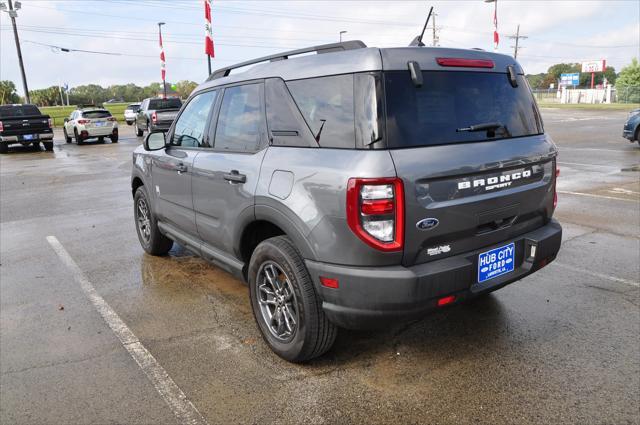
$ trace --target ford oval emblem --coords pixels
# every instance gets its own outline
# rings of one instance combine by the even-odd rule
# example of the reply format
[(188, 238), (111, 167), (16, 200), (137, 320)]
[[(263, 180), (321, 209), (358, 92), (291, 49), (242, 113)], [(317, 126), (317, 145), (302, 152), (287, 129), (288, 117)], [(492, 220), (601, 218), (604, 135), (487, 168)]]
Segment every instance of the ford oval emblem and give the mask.
[(416, 227), (421, 230), (430, 230), (434, 228), (439, 224), (439, 220), (435, 218), (426, 218), (416, 223)]

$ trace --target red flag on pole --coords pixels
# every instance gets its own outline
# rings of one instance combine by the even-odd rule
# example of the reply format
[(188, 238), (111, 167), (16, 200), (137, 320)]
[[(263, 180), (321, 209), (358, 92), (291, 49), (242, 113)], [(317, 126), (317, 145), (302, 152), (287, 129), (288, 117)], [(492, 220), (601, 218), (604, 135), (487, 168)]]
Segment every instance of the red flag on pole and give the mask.
[(499, 43), (498, 25), (497, 14), (497, 0), (495, 0), (494, 5), (494, 15), (493, 19), (494, 27), (494, 50), (497, 50)]
[(214, 45), (212, 35), (211, 13), (212, 0), (204, 0), (205, 12), (205, 52), (208, 56), (213, 57), (215, 56), (214, 49)]
[(162, 36), (160, 31), (159, 36), (160, 55), (161, 63), (161, 74), (162, 80), (164, 83), (165, 79), (165, 75), (166, 71), (165, 66), (165, 55), (163, 47)]

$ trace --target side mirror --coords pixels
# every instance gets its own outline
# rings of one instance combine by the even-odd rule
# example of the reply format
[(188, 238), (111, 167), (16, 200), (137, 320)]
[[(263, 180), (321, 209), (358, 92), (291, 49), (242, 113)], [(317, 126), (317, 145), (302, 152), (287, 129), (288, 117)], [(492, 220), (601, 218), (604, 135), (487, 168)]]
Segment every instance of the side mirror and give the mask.
[(154, 151), (162, 149), (166, 147), (166, 134), (163, 132), (153, 132), (148, 134), (144, 141), (144, 149), (148, 151)]
[(64, 118), (64, 123), (67, 123), (69, 120), (69, 118), (67, 117)]

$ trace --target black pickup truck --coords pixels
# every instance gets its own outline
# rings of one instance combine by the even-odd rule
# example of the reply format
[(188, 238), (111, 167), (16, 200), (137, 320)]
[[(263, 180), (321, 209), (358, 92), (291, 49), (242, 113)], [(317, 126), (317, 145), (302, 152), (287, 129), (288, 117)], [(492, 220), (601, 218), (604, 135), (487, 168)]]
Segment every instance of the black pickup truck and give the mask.
[(36, 150), (40, 148), (41, 141), (47, 151), (53, 151), (53, 140), (52, 119), (47, 115), (43, 115), (35, 105), (27, 104), (9, 104), (7, 105), (0, 105), (0, 153), (7, 153), (10, 145), (14, 144), (33, 145)]

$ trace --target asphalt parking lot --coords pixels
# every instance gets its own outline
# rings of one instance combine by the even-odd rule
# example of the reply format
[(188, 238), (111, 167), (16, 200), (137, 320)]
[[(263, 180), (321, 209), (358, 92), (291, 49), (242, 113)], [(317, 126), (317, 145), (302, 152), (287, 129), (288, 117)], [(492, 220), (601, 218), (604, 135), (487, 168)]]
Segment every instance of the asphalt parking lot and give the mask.
[[(247, 287), (225, 273), (175, 246), (169, 257), (157, 258), (143, 254), (134, 229), (130, 183), (131, 151), (142, 141), (123, 125), (119, 144), (66, 145), (57, 131), (54, 153), (17, 148), (0, 157), (0, 423), (176, 423), (177, 419), (161, 392), (179, 390), (177, 398), (197, 412), (192, 422), (225, 423), (530, 423), (623, 424), (640, 422), (640, 146), (620, 138), (626, 112), (543, 109), (546, 128), (560, 148), (559, 206), (556, 215), (564, 227), (563, 246), (556, 261), (536, 274), (473, 303), (448, 308), (406, 325), (375, 332), (342, 331), (329, 354), (306, 365), (293, 365), (279, 359), (263, 343), (252, 316)], [(115, 312), (161, 369), (157, 377), (137, 363), (87, 297), (86, 284)], [(47, 239), (54, 236), (72, 263), (62, 261)], [(176, 387), (161, 387), (170, 380)]]

